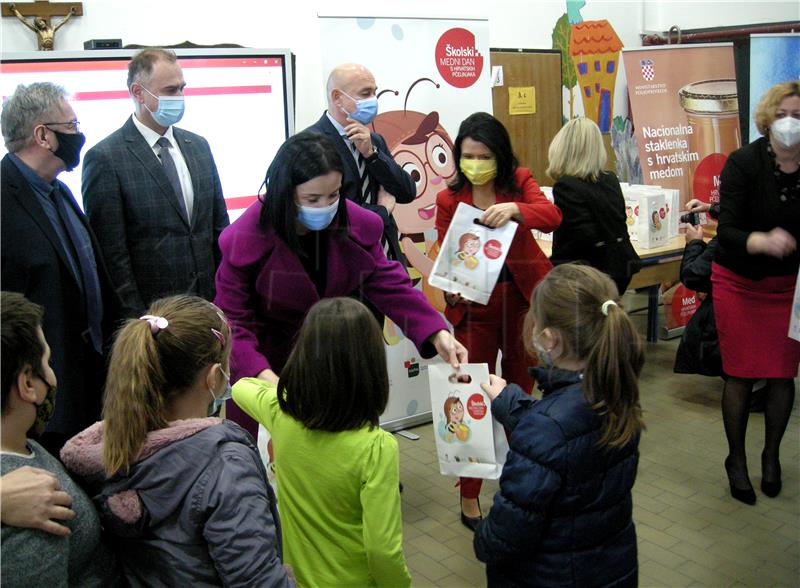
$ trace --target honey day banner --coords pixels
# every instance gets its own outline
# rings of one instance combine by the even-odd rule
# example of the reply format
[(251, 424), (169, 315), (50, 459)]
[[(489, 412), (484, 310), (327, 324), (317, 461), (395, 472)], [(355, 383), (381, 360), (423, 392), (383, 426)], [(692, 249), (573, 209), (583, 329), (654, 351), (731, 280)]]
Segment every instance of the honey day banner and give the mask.
[(732, 43), (710, 45), (653, 47), (623, 50), (623, 60), (627, 79), (631, 110), (639, 152), (644, 183), (679, 190), (681, 208), (693, 197), (709, 203), (719, 202), (720, 175), (729, 154), (741, 146), (737, 92)]

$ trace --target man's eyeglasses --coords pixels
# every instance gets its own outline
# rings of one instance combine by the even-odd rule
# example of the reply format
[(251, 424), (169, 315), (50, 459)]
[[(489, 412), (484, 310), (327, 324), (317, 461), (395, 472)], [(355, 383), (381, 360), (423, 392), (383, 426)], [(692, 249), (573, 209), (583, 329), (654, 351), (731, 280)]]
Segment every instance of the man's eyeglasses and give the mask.
[(76, 132), (80, 132), (80, 122), (76, 120), (75, 121), (59, 122), (54, 122), (40, 123), (47, 128), (49, 128), (49, 125), (60, 125), (72, 131)]

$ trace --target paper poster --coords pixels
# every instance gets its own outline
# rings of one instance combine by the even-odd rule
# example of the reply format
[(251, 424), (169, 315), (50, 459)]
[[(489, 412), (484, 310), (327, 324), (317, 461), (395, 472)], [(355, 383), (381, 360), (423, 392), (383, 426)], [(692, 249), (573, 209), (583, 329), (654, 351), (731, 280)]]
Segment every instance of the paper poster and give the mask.
[(514, 115), (535, 114), (536, 110), (535, 99), (535, 87), (509, 87), (509, 114)]
[(673, 46), (623, 50), (623, 58), (628, 84), (631, 109), (639, 151), (644, 183), (679, 190), (681, 210), (692, 197), (711, 204), (719, 201), (720, 175), (729, 154), (741, 146), (738, 100), (732, 44), (700, 46)]
[(492, 87), (502, 87), (504, 84), (504, 79), (503, 66), (492, 66), (491, 71)]

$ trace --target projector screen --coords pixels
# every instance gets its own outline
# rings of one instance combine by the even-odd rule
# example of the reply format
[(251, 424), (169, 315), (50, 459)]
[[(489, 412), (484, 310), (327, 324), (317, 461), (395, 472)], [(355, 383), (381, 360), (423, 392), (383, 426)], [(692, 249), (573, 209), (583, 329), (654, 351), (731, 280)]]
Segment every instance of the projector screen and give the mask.
[[(208, 140), (217, 165), (231, 220), (235, 219), (255, 200), (269, 164), (280, 145), (294, 132), (293, 87), (290, 52), (283, 50), (252, 49), (177, 49), (176, 53), (187, 85), (185, 90), (186, 112), (177, 126), (201, 135)], [(4, 101), (19, 84), (47, 81), (61, 85), (72, 95), (71, 102), (87, 140), (82, 153), (122, 126), (133, 111), (133, 102), (127, 91), (127, 64), (135, 50), (114, 50), (110, 51), (6, 53), (0, 60), (0, 92)], [(70, 172), (62, 172), (58, 178), (68, 185), (81, 206), (81, 166)], [(0, 154), (7, 152), (2, 145)]]

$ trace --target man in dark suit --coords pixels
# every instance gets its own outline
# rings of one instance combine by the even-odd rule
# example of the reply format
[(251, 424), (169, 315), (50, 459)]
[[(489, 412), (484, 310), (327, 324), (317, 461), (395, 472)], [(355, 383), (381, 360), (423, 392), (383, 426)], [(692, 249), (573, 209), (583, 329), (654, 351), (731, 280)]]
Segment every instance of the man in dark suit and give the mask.
[(66, 440), (99, 419), (104, 372), (103, 348), (114, 327), (113, 320), (118, 315), (119, 305), (109, 282), (90, 227), (67, 186), (55, 178), (59, 173), (77, 166), (85, 138), (79, 131), (79, 124), (62, 88), (49, 82), (19, 86), (2, 108), (2, 133), (9, 153), (2, 159), (2, 185), (0, 189), (2, 254), (2, 289), (22, 293), (30, 300), (44, 307), (43, 331), (52, 348), (51, 362), (58, 379), (55, 412), (39, 441), (56, 456)]
[(136, 54), (128, 65), (128, 89), (135, 106), (135, 112), (123, 126), (88, 151), (83, 167), (82, 186), (84, 204), (90, 223), (96, 234), (113, 283), (129, 316), (139, 317), (154, 300), (169, 295), (188, 292), (213, 301), (215, 272), (220, 260), (218, 236), (229, 222), (218, 173), (207, 141), (203, 137), (172, 126), (183, 116), (184, 76), (173, 52), (151, 47)]
[(405, 263), (399, 246), (397, 227), (391, 215), (396, 203), (407, 204), (416, 198), (416, 187), (412, 178), (393, 159), (384, 139), (378, 134), (370, 131), (368, 126), (377, 114), (376, 82), (369, 70), (358, 64), (343, 64), (335, 68), (330, 74), (326, 87), (328, 108), (318, 121), (306, 130), (325, 135), (332, 141), (344, 161), (344, 171), (340, 193), (349, 199), (378, 214), (384, 222), (384, 239), (388, 246), (387, 256)]

